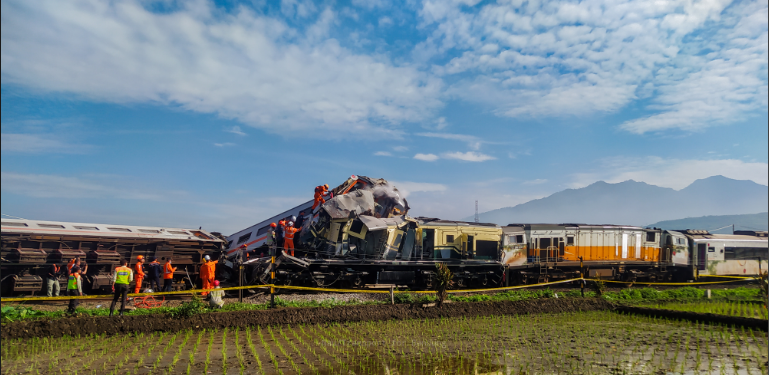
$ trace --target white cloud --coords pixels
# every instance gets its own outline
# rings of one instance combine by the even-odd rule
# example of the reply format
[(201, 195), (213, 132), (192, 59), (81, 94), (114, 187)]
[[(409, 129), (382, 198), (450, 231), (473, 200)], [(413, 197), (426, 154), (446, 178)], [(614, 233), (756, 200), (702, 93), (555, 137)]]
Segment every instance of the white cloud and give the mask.
[(215, 146), (220, 147), (227, 147), (234, 146), (237, 144), (229, 142), (225, 142), (223, 143), (214, 143)]
[(522, 182), (522, 184), (527, 185), (537, 185), (546, 183), (549, 181), (546, 179), (533, 179), (535, 180), (530, 180)]
[(703, 160), (691, 159), (666, 159), (653, 156), (641, 158), (618, 157), (605, 159), (600, 162), (601, 167), (600, 171), (579, 173), (572, 176), (572, 182), (568, 185), (573, 188), (580, 188), (601, 180), (611, 183), (615, 183), (630, 180), (641, 181), (649, 184), (677, 189), (682, 189), (696, 180), (718, 175), (739, 180), (751, 180), (762, 185), (769, 185), (769, 164), (758, 162), (746, 162), (734, 159)]
[(379, 151), (374, 153), (375, 156), (392, 156), (392, 153), (384, 151)]
[[(84, 179), (75, 177), (41, 174), (25, 174), (6, 172), (2, 172), (2, 191), (9, 193), (38, 198), (102, 198), (148, 200), (161, 200), (165, 198), (163, 194), (152, 192), (148, 192), (143, 189), (128, 187), (129, 183), (123, 178), (111, 176), (105, 182), (98, 179)], [(183, 194), (183, 192), (174, 192), (176, 195)]]
[(41, 2), (5, 1), (1, 2), (2, 32), (2, 81), (42, 91), (72, 93), (89, 100), (112, 102), (150, 102), (175, 105), (190, 111), (217, 114), (266, 131), (288, 136), (381, 138), (401, 136), (401, 124), (429, 120), (442, 102), (438, 99), (442, 81), (418, 70), (412, 65), (398, 67), (381, 55), (375, 57), (357, 54), (343, 47), (334, 39), (326, 36), (335, 19), (333, 12), (327, 9), (319, 13), (312, 9), (312, 2), (286, 2), (282, 8), (287, 15), (316, 20), (304, 33), (284, 22), (255, 13), (245, 7), (237, 7), (229, 14), (202, 0), (179, 3), (180, 9), (167, 13), (153, 13), (145, 9), (140, 1), (110, 2), (97, 1), (63, 2), (50, 0)]
[(247, 134), (241, 130), (242, 129), (238, 126), (233, 126), (232, 128), (225, 130), (228, 132), (242, 136), (246, 136)]
[[(471, 8), (458, 2), (425, 1), (420, 12), (425, 27), (434, 30), (429, 38), (416, 48), (415, 56), (427, 64), (433, 64), (436, 74), (457, 79), (447, 92), (450, 96), (490, 106), (496, 115), (515, 117), (578, 116), (615, 112), (644, 98), (654, 114), (625, 122), (620, 128), (636, 133), (677, 128), (690, 131), (713, 125), (735, 122), (767, 109), (767, 4), (765, 0), (749, 0), (732, 4), (730, 0), (699, 1), (677, 0), (658, 2), (619, 0), (609, 6), (602, 0), (585, 0), (578, 2), (492, 2)], [(449, 53), (455, 57), (445, 64), (441, 61)]]
[(426, 133), (416, 133), (417, 136), (446, 139), (451, 140), (455, 140), (467, 143), (470, 148), (477, 151), (484, 142), (477, 137), (470, 135), (459, 134), (445, 133), (440, 133), (428, 132)]
[(408, 147), (404, 146), (397, 146), (393, 147), (393, 150), (399, 152), (404, 152), (408, 150)]
[(438, 160), (439, 158), (437, 155), (433, 154), (429, 154), (417, 153), (414, 157), (414, 159), (425, 161), (429, 161), (430, 162)]
[(51, 153), (80, 154), (89, 152), (93, 150), (93, 146), (66, 142), (59, 136), (48, 134), (24, 134), (2, 133), (0, 136), (0, 150), (4, 153), (23, 153), (36, 154)]
[(440, 156), (446, 159), (453, 159), (474, 162), (480, 162), (497, 159), (495, 157), (488, 155), (476, 152), (452, 152), (448, 153), (444, 153)]

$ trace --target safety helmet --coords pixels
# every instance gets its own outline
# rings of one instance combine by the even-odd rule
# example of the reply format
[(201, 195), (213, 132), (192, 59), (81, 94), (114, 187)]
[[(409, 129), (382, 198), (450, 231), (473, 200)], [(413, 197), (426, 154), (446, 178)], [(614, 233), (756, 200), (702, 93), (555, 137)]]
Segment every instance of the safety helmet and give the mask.
[(291, 216), (290, 220), (291, 222), (295, 222), (296, 220), (296, 216)]
[(205, 255), (204, 258), (206, 261), (207, 261), (211, 259), (209, 255)]
[(277, 227), (277, 224), (273, 222), (273, 223), (270, 224), (270, 227), (275, 228)]
[(326, 190), (327, 188), (328, 190), (329, 186), (328, 184), (324, 184), (323, 186)]
[(279, 225), (283, 226), (285, 225), (285, 221), (284, 220), (280, 220), (279, 223)]
[(288, 226), (293, 226), (294, 223), (291, 221), (288, 223)]
[(138, 255), (137, 258), (137, 260), (142, 260), (145, 258), (141, 255)]
[(213, 283), (214, 286), (219, 286), (220, 284), (221, 283), (217, 280), (214, 280)]

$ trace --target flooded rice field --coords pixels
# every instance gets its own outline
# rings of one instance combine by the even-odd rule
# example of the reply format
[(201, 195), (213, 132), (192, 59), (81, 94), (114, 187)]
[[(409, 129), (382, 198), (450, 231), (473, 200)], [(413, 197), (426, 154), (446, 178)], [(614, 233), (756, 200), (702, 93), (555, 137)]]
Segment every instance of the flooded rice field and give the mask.
[(766, 332), (747, 329), (619, 314), (611, 311), (591, 311), (547, 314), (377, 321), (348, 323), (285, 325), (258, 327), (204, 329), (136, 334), (2, 340), (2, 374), (57, 374), (61, 373), (82, 374), (255, 374), (561, 374), (706, 374), (767, 374), (768, 341)]

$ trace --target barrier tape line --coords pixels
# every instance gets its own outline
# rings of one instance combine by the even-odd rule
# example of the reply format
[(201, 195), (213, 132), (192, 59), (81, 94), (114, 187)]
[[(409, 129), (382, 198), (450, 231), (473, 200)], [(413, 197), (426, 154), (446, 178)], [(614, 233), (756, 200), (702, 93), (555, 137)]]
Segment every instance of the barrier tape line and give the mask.
[[(505, 287), (478, 289), (449, 290), (447, 293), (489, 292), (520, 289), (565, 283), (583, 280), (584, 281), (600, 281), (610, 283), (649, 285), (682, 286), (720, 284), (750, 280), (754, 279), (752, 277), (722, 276), (722, 277), (735, 279), (731, 280), (706, 282), (678, 283), (642, 282), (637, 281), (631, 282), (623, 281), (605, 280), (589, 278), (576, 278), (551, 282)], [(217, 288), (224, 291), (233, 290), (264, 288), (303, 290), (327, 292), (346, 293), (390, 294), (389, 290), (343, 289), (290, 286), (267, 284), (254, 285), (222, 288)], [(0, 298), (0, 302), (40, 301), (53, 300), (88, 299), (106, 299), (113, 298), (114, 294), (107, 295), (70, 296), (48, 297), (6, 297)], [(191, 294), (211, 291), (214, 289), (193, 289), (184, 291), (166, 292), (140, 293), (129, 293), (127, 297), (157, 296), (183, 294)], [(404, 291), (394, 290), (393, 293), (435, 294), (437, 291)]]
[[(0, 299), (0, 302), (38, 301), (55, 300), (87, 299), (96, 299), (113, 298), (115, 294), (109, 294), (107, 295), (97, 295), (75, 296), (42, 297), (4, 297)], [(205, 292), (209, 292), (215, 289), (193, 289), (184, 291), (164, 292), (142, 293), (129, 293), (127, 297), (156, 296), (172, 295), (183, 294), (191, 294)], [(269, 288), (271, 284), (265, 285), (255, 285), (235, 287), (219, 288), (217, 289), (226, 291), (229, 290), (250, 289), (261, 288)]]

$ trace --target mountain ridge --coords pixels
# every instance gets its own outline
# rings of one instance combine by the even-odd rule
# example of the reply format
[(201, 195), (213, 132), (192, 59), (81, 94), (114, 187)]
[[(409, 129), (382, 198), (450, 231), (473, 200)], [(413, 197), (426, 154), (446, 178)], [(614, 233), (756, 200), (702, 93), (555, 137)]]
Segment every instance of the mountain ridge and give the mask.
[[(643, 182), (629, 180), (617, 183), (598, 181), (583, 188), (562, 190), (546, 197), (533, 200), (511, 207), (506, 207), (479, 214), (480, 221), (504, 225), (515, 222), (560, 223), (568, 222), (581, 223), (605, 223), (635, 225), (643, 225), (673, 218), (690, 217), (697, 217), (709, 215), (727, 215), (750, 214), (766, 210), (768, 203), (769, 187), (747, 180), (735, 180), (719, 175), (697, 180), (679, 190), (653, 185)], [(473, 217), (465, 218), (471, 222)]]

